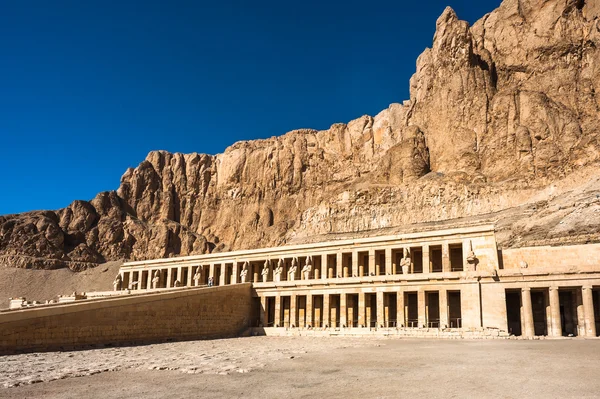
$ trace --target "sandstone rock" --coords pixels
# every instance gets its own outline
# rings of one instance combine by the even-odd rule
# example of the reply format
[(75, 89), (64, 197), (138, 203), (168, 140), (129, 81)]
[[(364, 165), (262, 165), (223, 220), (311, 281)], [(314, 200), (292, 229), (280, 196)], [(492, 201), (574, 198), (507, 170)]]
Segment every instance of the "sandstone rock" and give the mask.
[[(483, 220), (497, 223), (499, 244), (504, 246), (598, 240), (600, 229), (595, 195), (600, 189), (597, 168), (600, 157), (599, 131), (600, 51), (600, 8), (596, 2), (579, 0), (505, 0), (500, 7), (471, 26), (448, 7), (437, 21), (432, 47), (421, 54), (410, 82), (410, 99), (390, 106), (374, 117), (366, 116), (319, 131), (306, 128), (268, 139), (235, 143), (221, 155), (173, 154), (163, 151), (151, 152), (143, 162), (123, 174), (118, 191), (101, 193), (91, 201), (75, 201), (63, 210), (0, 216), (0, 264), (19, 267), (84, 269), (106, 260), (155, 258), (319, 240), (323, 235), (344, 237), (393, 231), (415, 224), (431, 228), (443, 223), (473, 223)], [(565, 206), (565, 197), (585, 207)]]

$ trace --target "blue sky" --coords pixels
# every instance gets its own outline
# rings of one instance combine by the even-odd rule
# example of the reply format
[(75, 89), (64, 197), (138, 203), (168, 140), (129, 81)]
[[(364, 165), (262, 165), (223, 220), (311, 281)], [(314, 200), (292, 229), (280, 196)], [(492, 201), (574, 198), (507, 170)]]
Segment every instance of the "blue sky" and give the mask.
[(190, 1), (29, 1), (3, 2), (0, 12), (0, 167), (1, 175), (0, 214), (65, 207), (75, 199), (91, 200), (99, 191), (116, 190), (123, 171), (140, 163), (151, 150), (163, 149), (174, 152), (219, 153), (236, 141), (275, 136), (297, 128), (324, 129), (337, 122), (346, 122), (365, 114), (374, 115), (391, 104), (408, 98), (408, 80), (414, 72), (416, 58), (432, 41), (436, 19), (449, 4), (461, 18), (472, 23), (498, 6), (501, 1), (424, 0), (420, 2), (382, 1), (302, 1), (298, 2)]

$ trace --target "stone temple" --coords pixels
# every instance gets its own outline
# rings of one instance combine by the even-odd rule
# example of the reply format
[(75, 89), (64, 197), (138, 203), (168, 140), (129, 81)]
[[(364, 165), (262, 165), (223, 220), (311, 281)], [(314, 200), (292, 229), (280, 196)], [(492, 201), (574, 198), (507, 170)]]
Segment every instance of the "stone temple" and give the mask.
[(493, 224), (439, 230), (428, 230), (392, 236), (375, 236), (364, 238), (124, 263), (113, 283), (114, 291), (82, 293), (60, 298), (59, 303), (20, 308), (0, 313), (0, 352), (9, 353), (20, 351), (250, 335), (326, 335), (473, 338), (596, 337), (600, 331), (600, 243), (557, 247), (545, 246), (498, 250)]

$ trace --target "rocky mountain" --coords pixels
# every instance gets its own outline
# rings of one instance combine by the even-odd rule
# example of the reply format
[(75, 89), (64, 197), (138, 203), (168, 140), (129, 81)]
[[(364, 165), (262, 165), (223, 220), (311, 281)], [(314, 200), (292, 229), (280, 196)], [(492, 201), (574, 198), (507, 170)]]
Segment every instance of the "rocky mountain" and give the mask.
[(422, 53), (410, 83), (410, 100), (390, 106), (374, 117), (364, 116), (345, 124), (335, 124), (325, 131), (298, 130), (270, 139), (235, 143), (221, 155), (152, 153), (137, 167), (126, 171), (116, 192), (102, 192), (91, 201), (77, 201), (59, 211), (41, 211), (0, 217), (0, 265), (13, 267), (81, 270), (109, 260), (154, 258), (276, 245), (362, 234), (372, 234), (422, 228), (442, 223), (455, 224), (493, 221), (498, 225), (500, 246), (600, 241), (600, 141), (599, 102), (600, 80), (600, 3), (587, 0), (505, 0), (500, 7), (471, 26), (447, 8), (437, 21), (433, 45)]

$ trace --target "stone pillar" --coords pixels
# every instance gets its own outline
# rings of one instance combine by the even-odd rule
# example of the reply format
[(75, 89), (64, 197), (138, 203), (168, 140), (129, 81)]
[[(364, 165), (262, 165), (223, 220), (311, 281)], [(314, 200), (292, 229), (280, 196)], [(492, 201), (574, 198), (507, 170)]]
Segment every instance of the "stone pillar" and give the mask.
[(151, 289), (152, 287), (152, 281), (154, 270), (150, 269), (149, 268), (148, 273), (147, 280), (146, 289)]
[(176, 281), (179, 281), (179, 286), (182, 286), (184, 282), (182, 280), (182, 267), (180, 266), (181, 267), (177, 267), (177, 272)]
[(214, 279), (215, 273), (215, 264), (211, 263), (209, 266), (209, 279), (212, 278)]
[(585, 322), (585, 335), (588, 337), (596, 337), (596, 331), (594, 310), (593, 299), (593, 292), (591, 286), (584, 286), (582, 289), (582, 295), (584, 312)]
[(376, 275), (375, 268), (375, 250), (371, 248), (368, 252), (368, 259), (367, 274), (368, 276), (375, 275)]
[(259, 269), (259, 265), (250, 263), (250, 268), (253, 274), (253, 280), (251, 280), (255, 283), (258, 283), (259, 281), (259, 274), (260, 276)]
[(312, 307), (312, 296), (310, 292), (311, 291), (308, 291), (306, 297), (306, 311), (305, 309), (306, 325), (308, 327), (312, 327), (313, 322), (312, 321), (312, 316), (313, 312)]
[(449, 327), (449, 319), (448, 310), (447, 297), (447, 293), (446, 289), (440, 289), (438, 293), (439, 297), (439, 301), (440, 323), (440, 328), (445, 328)]
[(385, 251), (385, 271), (386, 275), (391, 275), (392, 273), (392, 249), (390, 248), (386, 248)]
[(233, 262), (232, 271), (231, 284), (237, 284), (239, 280), (240, 279), (239, 274), (241, 271), (239, 269), (239, 263), (237, 262)]
[(358, 323), (359, 327), (364, 327), (366, 326), (365, 319), (365, 293), (363, 292), (359, 292), (358, 295)]
[(358, 251), (353, 251), (352, 254), (352, 272), (351, 272), (353, 277), (355, 276), (359, 276), (359, 268), (358, 264), (359, 262)]
[(260, 321), (259, 319), (260, 326), (266, 326), (267, 324), (266, 314), (267, 302), (267, 298), (263, 295), (260, 299), (261, 303), (260, 310)]
[(522, 293), (522, 318), (522, 330), (523, 336), (528, 337), (533, 337), (535, 333), (534, 326), (531, 296), (530, 288), (526, 287), (527, 288), (522, 288), (521, 295)]
[(227, 271), (226, 264), (224, 263), (222, 263), (219, 265), (220, 269), (219, 286), (224, 286), (225, 284)]
[(391, 272), (393, 275), (402, 273), (401, 272), (400, 267), (397, 263), (397, 253), (392, 253), (391, 268)]
[(420, 328), (424, 326), (427, 327), (426, 303), (425, 297), (425, 293), (423, 290), (419, 290), (417, 296), (418, 294), (418, 327)]
[(344, 277), (343, 272), (343, 253), (341, 252), (337, 252), (336, 255), (336, 268), (335, 277)]
[(322, 254), (321, 257), (321, 277), (322, 279), (326, 279), (328, 278), (327, 261), (327, 254)]
[(423, 272), (427, 272), (425, 273), (431, 272), (430, 257), (430, 252), (429, 245), (423, 245), (422, 248), (422, 256)]
[(452, 271), (451, 270), (450, 260), (449, 253), (449, 246), (448, 242), (444, 242), (442, 245), (442, 270), (444, 273)]
[(172, 269), (174, 268), (169, 267), (167, 270), (167, 278), (166, 287), (168, 288), (172, 287)]
[(575, 299), (577, 319), (577, 335), (582, 337), (586, 335), (585, 326), (585, 317), (583, 301), (582, 294), (582, 290), (577, 289), (574, 291), (575, 295)]
[(397, 293), (397, 312), (396, 319), (397, 327), (400, 327), (405, 326), (405, 314), (404, 293), (401, 289)]
[(282, 326), (281, 313), (281, 297), (279, 294), (275, 297), (274, 322), (274, 327), (280, 327)]
[(338, 327), (347, 327), (347, 297), (346, 293), (341, 293), (340, 296), (340, 318), (339, 316), (340, 322), (340, 326)]
[(293, 293), (290, 297), (290, 328), (299, 326), (298, 325), (297, 318), (297, 295)]
[(187, 277), (186, 286), (190, 287), (192, 286), (193, 268), (194, 267), (190, 266), (187, 269)]
[(559, 337), (562, 336), (562, 330), (560, 310), (559, 292), (558, 287), (549, 287), (549, 296), (550, 310), (552, 331), (548, 333), (555, 337)]
[(385, 326), (384, 313), (384, 293), (379, 291), (376, 294), (376, 303), (377, 309), (376, 313), (377, 323), (377, 328), (383, 327)]
[(330, 305), (329, 307), (330, 301), (330, 295), (328, 294), (323, 294), (323, 306), (322, 311), (323, 327), (327, 326), (328, 328), (330, 325)]

